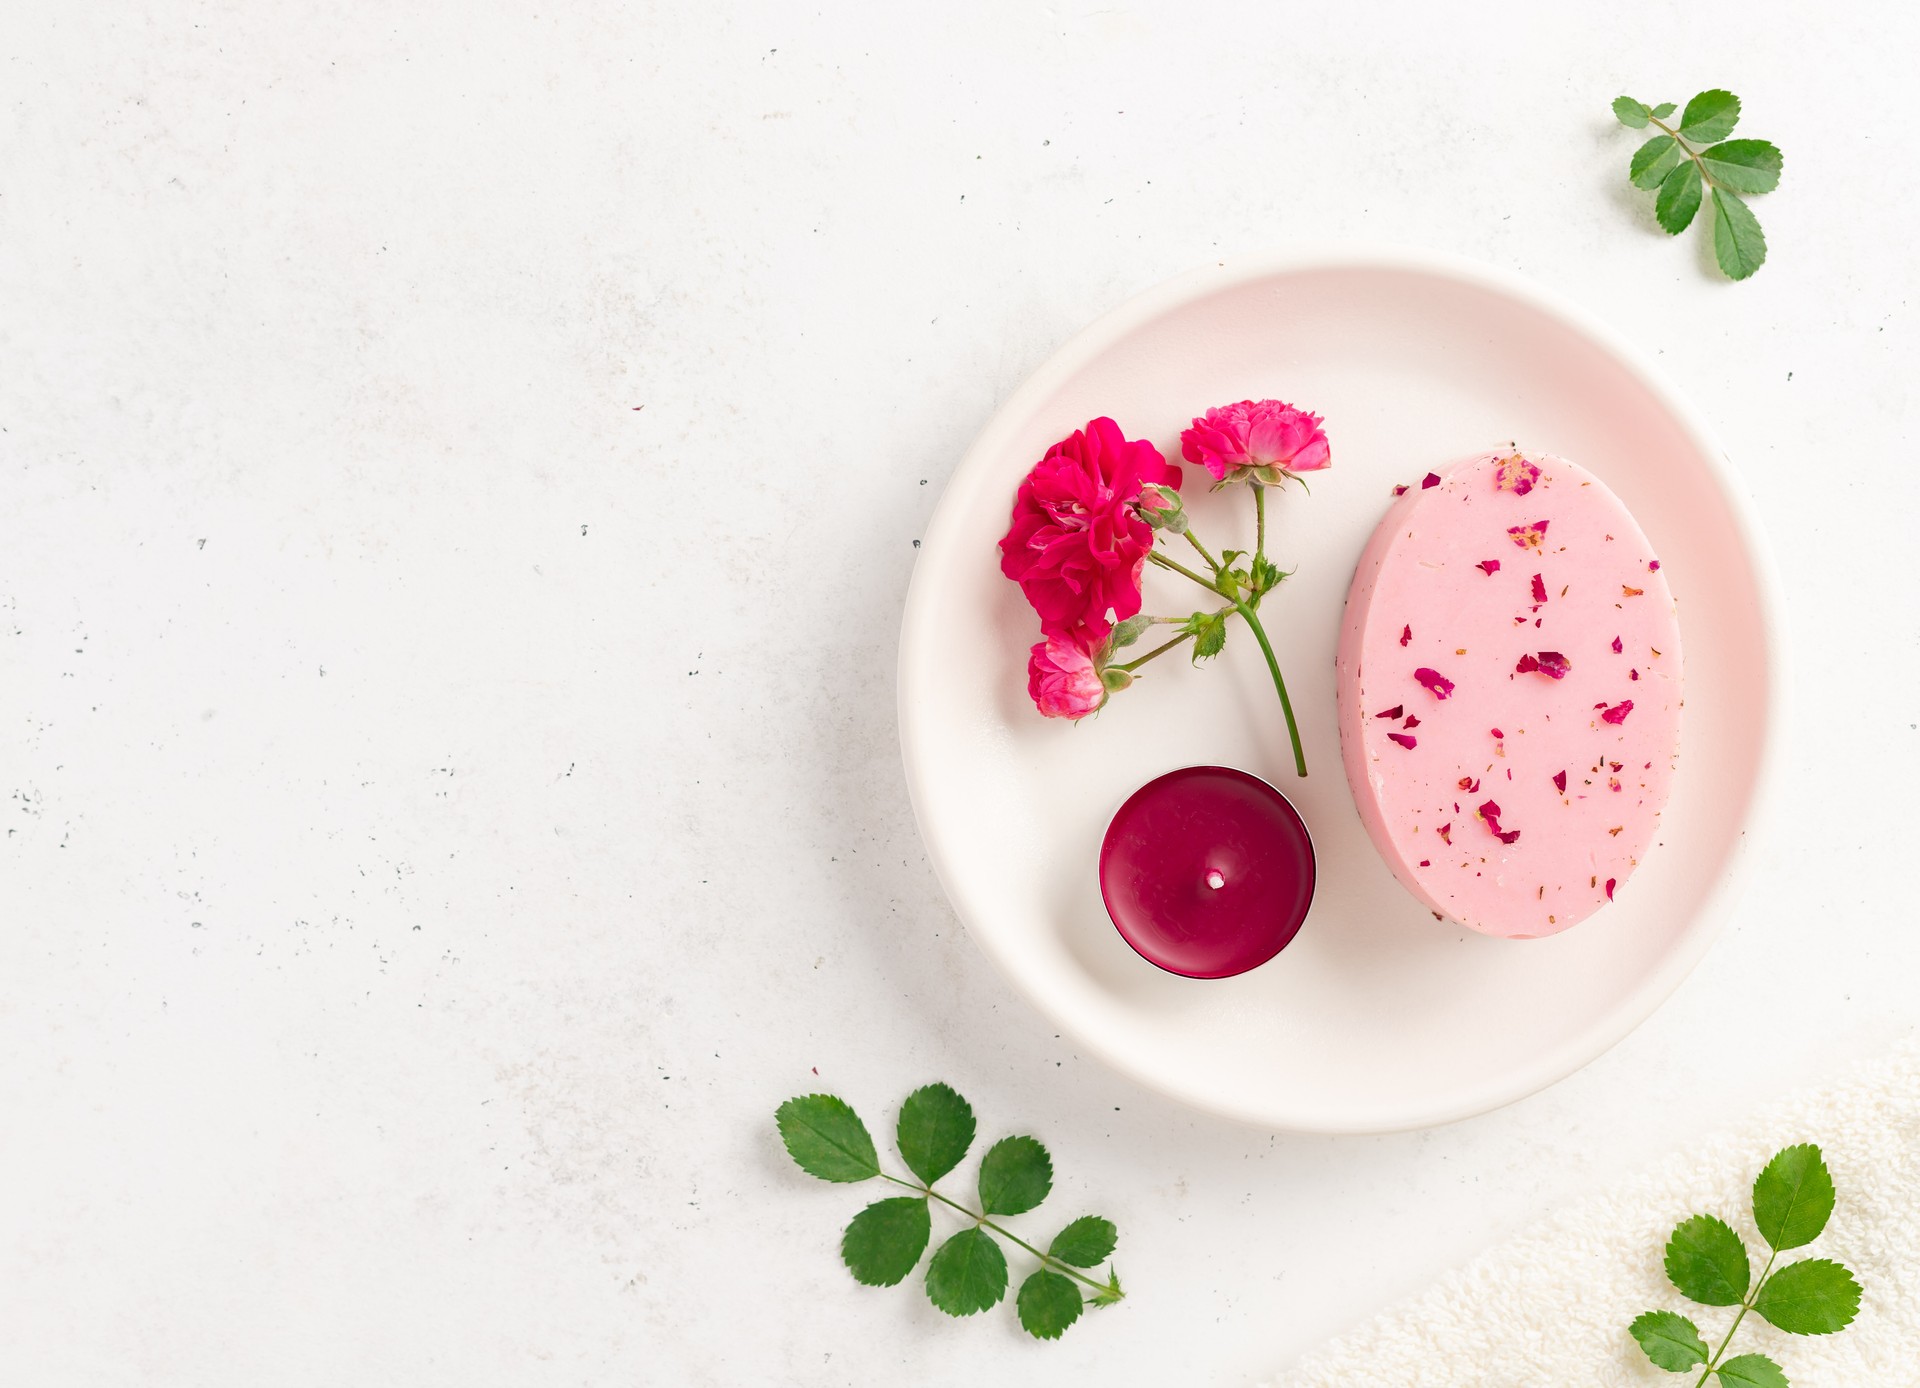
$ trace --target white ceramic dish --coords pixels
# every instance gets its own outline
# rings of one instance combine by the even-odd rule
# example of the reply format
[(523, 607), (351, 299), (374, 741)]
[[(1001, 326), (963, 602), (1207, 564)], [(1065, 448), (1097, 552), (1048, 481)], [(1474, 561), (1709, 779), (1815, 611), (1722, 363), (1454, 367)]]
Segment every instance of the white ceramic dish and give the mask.
[[(1742, 492), (1706, 426), (1632, 348), (1572, 306), (1507, 272), (1426, 252), (1349, 250), (1212, 266), (1152, 290), (1079, 333), (1006, 401), (957, 468), (924, 539), (906, 608), (900, 655), (900, 724), (908, 783), (930, 857), (957, 911), (985, 952), (1029, 998), (1082, 1046), (1146, 1085), (1205, 1109), (1276, 1128), (1367, 1133), (1431, 1125), (1481, 1113), (1558, 1081), (1627, 1034), (1672, 991), (1707, 949), (1733, 900), (1771, 764), (1781, 689), (1776, 583)], [(1615, 488), (1655, 542), (1679, 602), (1688, 659), (1681, 769), (1659, 844), (1609, 909), (1551, 939), (1507, 942), (1438, 923), (1400, 887), (1367, 840), (1342, 770), (1335, 725), (1333, 651), (1354, 562), (1398, 481), (1416, 481), (1430, 466), (1510, 440), (1580, 460)], [(1297, 574), (1262, 607), (1301, 717), (1311, 777), (1292, 775), (1283, 724), (1256, 647), (1237, 626), (1215, 669), (1165, 658), (1093, 720), (1077, 725), (1040, 718), (1025, 697), (1025, 661), (1036, 620), (996, 562), (1017, 481), (1050, 443), (1103, 412), (1176, 458), (1178, 431), (1205, 406), (1272, 395), (1325, 414), (1335, 465), (1270, 509), (1269, 551)], [(1167, 769), (1206, 761), (1238, 766), (1279, 784), (1307, 817), (1320, 855), (1318, 899), (1298, 938), (1271, 963), (1238, 978), (1198, 982), (1165, 974), (1134, 954), (1104, 915), (1096, 880), (1096, 853), (1111, 812), (1134, 788)], [(1250, 506), (1236, 493), (1209, 496), (1198, 468), (1185, 486), (1197, 530), (1215, 547), (1251, 539)], [(1191, 611), (1198, 589), (1149, 568), (1147, 611)]]

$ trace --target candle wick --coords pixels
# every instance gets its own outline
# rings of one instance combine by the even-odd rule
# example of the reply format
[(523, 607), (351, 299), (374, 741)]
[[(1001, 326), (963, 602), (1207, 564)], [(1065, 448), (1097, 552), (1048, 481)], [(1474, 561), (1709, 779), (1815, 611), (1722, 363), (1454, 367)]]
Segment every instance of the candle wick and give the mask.
[(1225, 883), (1225, 876), (1219, 869), (1209, 869), (1205, 875), (1205, 881), (1210, 888), (1217, 890), (1223, 887)]

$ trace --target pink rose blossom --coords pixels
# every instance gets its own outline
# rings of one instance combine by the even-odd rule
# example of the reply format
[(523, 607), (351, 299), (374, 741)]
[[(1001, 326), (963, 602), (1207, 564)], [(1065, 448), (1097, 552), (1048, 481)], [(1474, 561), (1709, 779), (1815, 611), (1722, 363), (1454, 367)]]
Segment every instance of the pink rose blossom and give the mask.
[(1048, 632), (1043, 640), (1031, 648), (1029, 667), (1029, 694), (1043, 716), (1078, 719), (1098, 711), (1108, 697), (1097, 665), (1095, 649), (1084, 632)]
[(1182, 475), (1150, 442), (1126, 439), (1113, 419), (1102, 417), (1051, 447), (1018, 488), (1010, 530), (1001, 541), (1003, 574), (1017, 582), (1048, 630), (1082, 628), (1096, 641), (1107, 634), (1113, 622), (1135, 616), (1141, 607), (1140, 577), (1154, 534), (1136, 507), (1145, 484), (1179, 487)]
[(1266, 470), (1261, 481), (1278, 482), (1278, 472), (1301, 473), (1330, 467), (1330, 451), (1320, 417), (1277, 400), (1245, 401), (1209, 410), (1182, 434), (1182, 455), (1187, 461), (1204, 465), (1217, 482)]

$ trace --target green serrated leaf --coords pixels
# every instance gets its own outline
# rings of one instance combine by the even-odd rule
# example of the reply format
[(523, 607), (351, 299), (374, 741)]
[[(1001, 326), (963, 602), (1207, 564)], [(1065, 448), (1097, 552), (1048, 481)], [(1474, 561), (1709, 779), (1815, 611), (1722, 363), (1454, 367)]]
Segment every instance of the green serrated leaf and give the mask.
[(1263, 594), (1275, 588), (1287, 575), (1272, 561), (1264, 557), (1255, 557), (1252, 568), (1252, 575), (1256, 591)]
[(1820, 1235), (1832, 1213), (1836, 1201), (1834, 1185), (1819, 1147), (1811, 1143), (1788, 1147), (1775, 1155), (1754, 1181), (1753, 1208), (1757, 1228), (1772, 1248), (1782, 1251), (1807, 1245)]
[(1790, 1388), (1789, 1379), (1775, 1362), (1761, 1354), (1746, 1354), (1727, 1360), (1718, 1367), (1717, 1374), (1724, 1388)]
[(1631, 128), (1644, 128), (1649, 122), (1649, 110), (1643, 103), (1626, 96), (1619, 96), (1612, 104), (1612, 109), (1620, 123)]
[(1663, 134), (1648, 140), (1635, 153), (1630, 161), (1629, 176), (1635, 186), (1648, 190), (1656, 189), (1682, 158), (1681, 148), (1675, 138)]
[(1192, 659), (1196, 665), (1200, 660), (1217, 655), (1224, 646), (1226, 638), (1226, 619), (1224, 613), (1210, 613), (1196, 612), (1181, 626), (1181, 632), (1195, 635)]
[(1741, 107), (1739, 99), (1731, 93), (1720, 89), (1712, 89), (1698, 94), (1689, 102), (1681, 115), (1679, 131), (1682, 137), (1697, 145), (1723, 140), (1731, 133), (1739, 118)]
[(1677, 234), (1691, 223), (1701, 203), (1703, 187), (1699, 166), (1690, 159), (1671, 170), (1660, 183), (1655, 206), (1657, 222), (1671, 235)]
[(1675, 1287), (1692, 1300), (1713, 1307), (1740, 1303), (1750, 1286), (1751, 1270), (1745, 1248), (1738, 1235), (1723, 1221), (1712, 1215), (1696, 1215), (1676, 1227), (1665, 1252), (1665, 1271)]
[(1713, 234), (1716, 257), (1722, 271), (1736, 281), (1750, 277), (1764, 262), (1766, 255), (1766, 240), (1756, 217), (1741, 199), (1733, 193), (1717, 188), (1713, 190), (1714, 222)]
[(1125, 1294), (1121, 1286), (1116, 1269), (1109, 1266), (1109, 1278), (1105, 1286), (1090, 1299), (1090, 1304), (1097, 1309), (1116, 1304), (1124, 1298)]
[(1245, 555), (1246, 551), (1232, 550), (1224, 550), (1220, 557), (1221, 566), (1230, 568), (1234, 562)]
[(1753, 1310), (1781, 1330), (1797, 1334), (1829, 1334), (1845, 1328), (1858, 1314), (1861, 1290), (1850, 1271), (1840, 1263), (1826, 1259), (1811, 1259), (1789, 1265), (1772, 1274), (1762, 1285), (1753, 1302)]
[(1710, 1351), (1692, 1320), (1673, 1312), (1660, 1310), (1644, 1313), (1631, 1323), (1629, 1331), (1653, 1364), (1666, 1371), (1681, 1372), (1708, 1361)]
[(806, 1172), (826, 1181), (851, 1183), (879, 1176), (877, 1153), (870, 1134), (852, 1108), (834, 1095), (815, 1094), (792, 1098), (780, 1106), (775, 1116), (779, 1131), (790, 1157)]
[(1663, 120), (1672, 115), (1677, 108), (1675, 103), (1667, 102), (1654, 107), (1651, 114), (1654, 118)]
[(977, 1226), (953, 1235), (936, 1251), (929, 1263), (925, 1280), (928, 1297), (937, 1308), (952, 1316), (967, 1316), (989, 1309), (1000, 1301), (1005, 1293), (1008, 1277), (1006, 1259), (997, 1242), (983, 1229)]
[(1017, 1297), (1017, 1309), (1022, 1326), (1034, 1337), (1047, 1340), (1057, 1339), (1081, 1315), (1084, 1305), (1081, 1293), (1070, 1279), (1059, 1273), (1043, 1269), (1033, 1273), (1023, 1282)]
[(891, 1286), (903, 1281), (917, 1263), (930, 1238), (931, 1224), (927, 1197), (903, 1196), (876, 1201), (858, 1213), (844, 1231), (841, 1244), (842, 1259), (858, 1283), (871, 1286)]
[(1152, 623), (1152, 618), (1144, 613), (1122, 621), (1115, 625), (1110, 635), (1110, 648), (1116, 651), (1136, 643)]
[(976, 1133), (975, 1117), (966, 1100), (950, 1087), (940, 1082), (915, 1090), (902, 1104), (896, 1131), (897, 1147), (910, 1170), (929, 1186), (952, 1171), (964, 1157)]
[(1001, 1139), (988, 1150), (982, 1162), (977, 1183), (984, 1215), (1010, 1215), (1023, 1213), (1038, 1206), (1051, 1191), (1052, 1167), (1050, 1157), (1043, 1145), (1030, 1136), (1014, 1136)]
[(1783, 162), (1781, 151), (1770, 142), (1756, 139), (1737, 139), (1715, 144), (1699, 153), (1708, 177), (1721, 186), (1738, 194), (1762, 194), (1772, 191), (1779, 183)]
[(1112, 1222), (1098, 1216), (1085, 1216), (1073, 1221), (1054, 1238), (1048, 1250), (1050, 1256), (1075, 1267), (1088, 1268), (1095, 1266), (1109, 1257), (1117, 1244), (1117, 1230)]

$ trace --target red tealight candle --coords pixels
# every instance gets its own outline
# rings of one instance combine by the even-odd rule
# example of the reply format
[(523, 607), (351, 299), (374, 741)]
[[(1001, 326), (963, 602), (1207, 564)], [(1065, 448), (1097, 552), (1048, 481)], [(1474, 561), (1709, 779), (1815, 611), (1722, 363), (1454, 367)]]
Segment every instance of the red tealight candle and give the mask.
[(1298, 812), (1278, 790), (1248, 773), (1226, 767), (1200, 766), (1173, 771), (1142, 786), (1124, 803), (1109, 825), (1100, 853), (1100, 885), (1106, 908), (1121, 935), (1143, 958), (1167, 971), (1193, 978), (1220, 978), (1242, 973), (1268, 961), (1295, 937), (1311, 904), (1317, 871), (1310, 835)]

